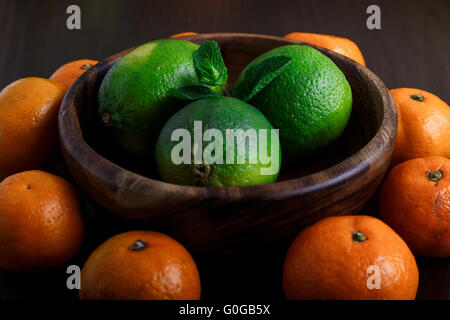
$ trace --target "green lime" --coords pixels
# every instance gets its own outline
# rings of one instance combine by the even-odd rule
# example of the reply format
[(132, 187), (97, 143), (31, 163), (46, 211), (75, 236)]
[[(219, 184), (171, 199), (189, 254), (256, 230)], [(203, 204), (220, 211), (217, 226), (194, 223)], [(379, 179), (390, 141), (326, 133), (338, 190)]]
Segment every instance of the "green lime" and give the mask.
[[(138, 47), (126, 55), (109, 70), (100, 86), (98, 97), (99, 107), (98, 112), (101, 122), (112, 131), (120, 145), (128, 152), (141, 157), (152, 156), (154, 143), (163, 125), (171, 115), (189, 102), (177, 99), (169, 95), (170, 90), (185, 86), (197, 85), (200, 83), (194, 67), (193, 54), (199, 46), (188, 41), (172, 39), (165, 39), (150, 42)], [(222, 93), (222, 89), (214, 86), (213, 90)]]
[(176, 184), (210, 186), (244, 186), (275, 182), (279, 173), (281, 157), (278, 134), (271, 124), (259, 110), (241, 100), (229, 97), (211, 97), (195, 101), (173, 115), (163, 128), (157, 141), (155, 155), (159, 173), (164, 181)]
[(305, 155), (318, 149), (325, 147), (338, 138), (344, 130), (349, 120), (352, 107), (352, 94), (350, 86), (343, 73), (329, 58), (317, 50), (308, 46), (300, 45), (289, 45), (276, 48), (267, 52), (253, 60), (243, 71), (239, 76), (233, 89), (232, 94), (237, 91), (240, 86), (245, 85), (247, 79), (253, 78), (246, 72), (254, 65), (275, 56), (283, 56), (290, 57), (292, 61), (281, 74), (255, 95), (249, 102), (261, 110), (274, 127), (280, 129), (280, 141), (285, 155), (290, 159)]

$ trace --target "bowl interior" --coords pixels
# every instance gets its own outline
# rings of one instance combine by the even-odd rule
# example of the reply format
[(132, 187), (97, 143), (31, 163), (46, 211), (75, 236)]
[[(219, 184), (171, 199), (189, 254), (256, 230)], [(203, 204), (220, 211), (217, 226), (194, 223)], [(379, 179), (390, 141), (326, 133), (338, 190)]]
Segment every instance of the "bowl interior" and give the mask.
[[(350, 121), (345, 131), (339, 139), (325, 149), (312, 155), (299, 165), (290, 165), (282, 164), (279, 181), (287, 180), (311, 174), (330, 167), (344, 160), (363, 148), (376, 134), (382, 122), (383, 116), (383, 109), (373, 107), (382, 104), (378, 101), (372, 101), (378, 98), (364, 93), (368, 91), (367, 85), (354, 69), (353, 64), (349, 64), (347, 58), (321, 48), (315, 47), (333, 60), (344, 73), (351, 86), (353, 95), (353, 106)], [(123, 154), (110, 136), (102, 130), (97, 118), (97, 93), (103, 78), (111, 66), (130, 50), (127, 50), (107, 59), (97, 66), (97, 74), (96, 83), (89, 90), (85, 97), (83, 107), (78, 110), (81, 130), (88, 145), (101, 155), (116, 164), (133, 172), (152, 178), (157, 178), (157, 174), (153, 163), (132, 158)], [(229, 89), (245, 66), (256, 57), (273, 48), (289, 44), (300, 44), (296, 41), (277, 37), (254, 36), (250, 37), (246, 36), (220, 37), (205, 34), (183, 38), (199, 44), (206, 40), (214, 40), (218, 42), (229, 73)]]

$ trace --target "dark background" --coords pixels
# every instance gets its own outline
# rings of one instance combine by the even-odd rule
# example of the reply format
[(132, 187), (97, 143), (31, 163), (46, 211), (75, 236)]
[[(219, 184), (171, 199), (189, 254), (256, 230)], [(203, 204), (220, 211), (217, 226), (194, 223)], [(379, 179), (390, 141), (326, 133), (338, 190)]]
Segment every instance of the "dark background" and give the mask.
[[(402, 0), (378, 1), (354, 0), (350, 1), (298, 0), (289, 1), (281, 0), (153, 0), (142, 1), (90, 0), (83, 1), (69, 0), (22, 0), (18, 1), (0, 0), (0, 88), (21, 77), (30, 76), (47, 77), (61, 65), (69, 61), (82, 58), (102, 59), (122, 50), (148, 41), (184, 31), (195, 31), (201, 33), (224, 32), (242, 32), (281, 35), (296, 31), (332, 34), (349, 38), (356, 42), (362, 51), (368, 65), (390, 88), (411, 87), (432, 91), (446, 101), (450, 101), (449, 68), (447, 61), (450, 55), (450, 4), (448, 0)], [(82, 30), (69, 32), (66, 27), (66, 7), (71, 4), (78, 4), (82, 11)], [(366, 8), (372, 3), (381, 7), (382, 30), (367, 30), (366, 25)]]
[[(262, 0), (166, 0), (136, 1), (97, 0), (75, 1), (0, 0), (0, 88), (20, 78), (30, 76), (48, 77), (61, 65), (69, 61), (84, 58), (100, 60), (122, 50), (148, 41), (184, 31), (195, 31), (201, 33), (226, 32), (242, 32), (281, 35), (296, 31), (330, 34), (349, 38), (356, 42), (363, 53), (368, 67), (380, 77), (389, 88), (410, 87), (427, 90), (439, 96), (446, 101), (450, 101), (449, 68), (447, 63), (450, 55), (450, 0), (410, 1), (374, 1), (356, 0), (340, 1), (310, 0), (306, 1)], [(267, 259), (262, 252), (256, 256), (198, 258), (204, 292), (203, 297), (207, 299), (226, 298), (282, 298), (280, 263), (275, 264)], [(50, 273), (38, 274), (14, 274), (0, 270), (0, 298), (67, 298), (76, 299), (76, 292), (65, 289), (65, 269), (59, 269)], [(434, 259), (418, 258), (420, 273), (419, 299), (450, 299), (450, 259)], [(70, 31), (66, 27), (66, 8), (71, 4), (80, 5), (82, 13), (82, 29)], [(372, 3), (381, 7), (381, 30), (367, 30), (366, 25), (366, 9)], [(80, 265), (105, 234), (97, 231), (94, 243), (78, 258)], [(95, 209), (85, 203), (86, 211), (95, 216)], [(91, 226), (91, 235), (96, 227), (100, 227), (97, 222)], [(278, 255), (280, 262), (285, 252), (283, 248)]]

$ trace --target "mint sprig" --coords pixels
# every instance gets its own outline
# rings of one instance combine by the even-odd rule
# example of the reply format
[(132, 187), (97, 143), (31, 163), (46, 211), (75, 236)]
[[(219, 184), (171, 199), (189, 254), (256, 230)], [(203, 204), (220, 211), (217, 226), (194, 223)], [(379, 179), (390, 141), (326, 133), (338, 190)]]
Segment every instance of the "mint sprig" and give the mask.
[(195, 85), (191, 86), (187, 86), (173, 89), (169, 91), (170, 96), (180, 99), (185, 100), (196, 100), (208, 97), (215, 97), (220, 96), (218, 93), (205, 86), (198, 85)]
[(202, 84), (212, 86), (220, 86), (225, 87), (227, 83), (228, 73), (218, 45), (215, 41), (208, 40), (202, 43), (198, 49), (194, 53), (194, 65), (199, 77)]
[(275, 56), (264, 60), (257, 64), (252, 66), (245, 71), (244, 79), (232, 89), (231, 95), (236, 98), (246, 101), (250, 100), (258, 93), (280, 75), (288, 66), (292, 60), (290, 57), (284, 56)]
[(204, 41), (193, 54), (194, 66), (201, 84), (181, 87), (170, 90), (169, 95), (176, 98), (186, 100), (196, 100), (204, 98), (220, 96), (220, 94), (212, 90), (210, 87), (220, 86), (224, 89), (226, 88), (228, 75), (226, 67), (220, 52), (220, 49), (217, 43), (213, 41)]

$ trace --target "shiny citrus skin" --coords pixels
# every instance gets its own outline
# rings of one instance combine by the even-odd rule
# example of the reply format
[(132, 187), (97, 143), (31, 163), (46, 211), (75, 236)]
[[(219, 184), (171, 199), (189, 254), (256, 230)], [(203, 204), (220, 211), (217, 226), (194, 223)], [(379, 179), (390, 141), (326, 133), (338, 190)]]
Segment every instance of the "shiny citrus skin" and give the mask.
[(359, 63), (364, 66), (366, 66), (364, 58), (358, 46), (354, 42), (347, 38), (330, 35), (312, 33), (295, 32), (287, 34), (283, 37), (319, 46), (333, 51), (343, 55)]
[(196, 35), (199, 33), (193, 32), (181, 32), (183, 33), (178, 33), (170, 36), (170, 38), (184, 37), (185, 36)]
[(102, 82), (98, 93), (99, 106), (98, 113), (100, 122), (108, 128), (117, 139), (122, 148), (135, 156), (143, 158), (153, 156), (155, 142), (162, 127), (169, 117), (189, 102), (170, 97), (170, 90), (185, 86), (198, 85), (199, 79), (194, 67), (193, 54), (199, 46), (188, 41), (176, 39), (164, 39), (153, 41), (140, 46), (126, 55), (109, 70)]
[[(356, 299), (368, 300), (414, 299), (418, 288), (418, 270), (415, 259), (405, 242), (388, 226), (378, 219), (367, 216), (338, 216), (324, 219), (305, 229), (296, 238), (290, 247), (285, 259), (283, 271), (283, 285), (286, 298), (292, 300), (315, 299), (335, 299), (339, 300)], [(374, 285), (373, 278), (368, 278), (376, 272), (369, 269), (378, 267), (380, 279), (380, 288), (369, 289), (368, 285)]]
[[(192, 102), (169, 119), (163, 128), (157, 142), (155, 154), (158, 170), (162, 180), (176, 184), (210, 186), (218, 187), (225, 186), (241, 186), (254, 185), (275, 182), (278, 176), (281, 160), (281, 153), (278, 134), (273, 141), (271, 134), (272, 126), (259, 110), (241, 100), (230, 97), (211, 97)], [(193, 156), (191, 158), (191, 164), (175, 164), (172, 160), (172, 151), (179, 141), (172, 141), (172, 133), (176, 130), (182, 128), (188, 130), (192, 138), (191, 145), (193, 144), (194, 134), (194, 121), (201, 121), (203, 133), (209, 129), (215, 129), (221, 131), (223, 142), (223, 163), (205, 164), (195, 164)], [(255, 163), (250, 163), (248, 148), (240, 153), (235, 141), (234, 163), (226, 163), (227, 145), (226, 133), (227, 129), (237, 130), (241, 129), (245, 131), (251, 128), (258, 136), (260, 128), (267, 131), (267, 157), (262, 159), (258, 152), (258, 145), (254, 146), (254, 151), (257, 156)], [(278, 161), (278, 169), (273, 162), (274, 172), (262, 174), (260, 169), (270, 167), (270, 160)], [(237, 162), (237, 155), (245, 152), (245, 159), (242, 164)], [(272, 146), (277, 148), (276, 154), (272, 160), (271, 155)], [(211, 142), (203, 142), (202, 148), (203, 152)]]
[(199, 274), (195, 263), (188, 251), (179, 243), (172, 238), (164, 234), (150, 231), (130, 231), (112, 237), (99, 246), (91, 255), (86, 262), (82, 270), (81, 281), (80, 299), (85, 300), (200, 300), (201, 287)]
[(0, 181), (6, 177), (17, 172), (33, 169), (39, 169), (54, 148), (57, 141), (57, 119), (60, 103), (65, 93), (64, 87), (58, 83), (47, 79), (39, 78), (23, 78), (12, 83), (3, 89), (0, 94)]
[(80, 210), (77, 192), (66, 180), (52, 174), (36, 170), (14, 174), (0, 182), (0, 266), (12, 271), (38, 271), (55, 267), (62, 265), (77, 254), (81, 244), (84, 232), (84, 226)]
[(392, 160), (393, 165), (411, 159), (432, 156), (440, 156), (450, 158), (450, 108), (447, 103), (442, 100), (438, 97), (426, 91), (412, 88), (398, 88), (390, 91), (395, 101), (398, 113), (398, 132)]
[(285, 71), (252, 98), (249, 103), (261, 110), (274, 127), (280, 130), (280, 138), (284, 157), (290, 159), (302, 157), (327, 146), (341, 135), (345, 128), (350, 117), (352, 106), (352, 94), (350, 86), (343, 73), (330, 59), (314, 48), (302, 45), (288, 45), (273, 49), (256, 58), (240, 74), (233, 88), (232, 94), (241, 86), (245, 84), (248, 70), (254, 65), (266, 59), (276, 56), (286, 56), (292, 59)]
[(407, 243), (414, 254), (435, 257), (450, 257), (450, 159), (442, 157), (427, 157), (414, 159), (404, 162), (392, 168), (382, 186), (379, 196), (379, 210), (380, 218), (392, 227)]
[(53, 73), (49, 79), (60, 83), (64, 86), (67, 91), (70, 87), (79, 77), (93, 66), (98, 63), (98, 61), (89, 59), (81, 59), (74, 61), (70, 62), (60, 67)]

